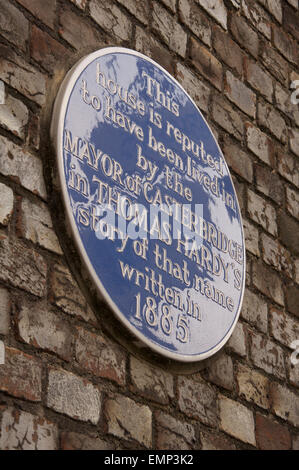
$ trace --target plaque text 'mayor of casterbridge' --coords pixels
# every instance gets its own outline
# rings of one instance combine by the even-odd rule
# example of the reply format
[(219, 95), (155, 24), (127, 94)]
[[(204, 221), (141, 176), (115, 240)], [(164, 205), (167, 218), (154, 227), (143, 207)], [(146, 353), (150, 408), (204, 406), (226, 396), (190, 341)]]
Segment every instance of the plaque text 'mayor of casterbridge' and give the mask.
[(66, 210), (79, 251), (93, 281), (120, 321), (145, 344), (166, 357), (185, 362), (196, 361), (210, 357), (225, 344), (235, 327), (241, 307), (245, 277), (245, 251), (241, 217), (237, 199), (228, 168), (216, 140), (196, 105), (180, 85), (161, 67), (150, 59), (134, 51), (122, 48), (107, 48), (91, 54), (80, 61), (68, 74), (62, 85), (56, 100), (52, 122), (52, 137), (57, 153), (59, 173)]

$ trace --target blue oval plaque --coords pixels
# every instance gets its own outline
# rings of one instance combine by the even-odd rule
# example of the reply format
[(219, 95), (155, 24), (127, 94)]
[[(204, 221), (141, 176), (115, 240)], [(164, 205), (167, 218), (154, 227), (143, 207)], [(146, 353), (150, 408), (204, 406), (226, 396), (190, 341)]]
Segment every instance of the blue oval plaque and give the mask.
[(56, 100), (52, 122), (52, 137), (57, 153), (59, 172), (65, 205), (75, 239), (84, 262), (95, 284), (121, 322), (149, 347), (167, 357), (181, 361), (196, 361), (207, 358), (219, 350), (229, 338), (237, 322), (242, 302), (245, 278), (245, 248), (240, 210), (228, 168), (221, 151), (208, 125), (193, 101), (175, 79), (156, 63), (137, 52), (122, 48), (106, 48), (84, 58), (67, 74)]

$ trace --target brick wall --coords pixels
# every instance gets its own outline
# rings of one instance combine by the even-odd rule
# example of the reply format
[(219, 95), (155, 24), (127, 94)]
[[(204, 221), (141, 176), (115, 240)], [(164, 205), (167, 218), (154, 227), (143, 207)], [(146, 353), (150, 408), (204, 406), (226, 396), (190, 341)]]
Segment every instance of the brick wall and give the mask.
[[(0, 336), (6, 347), (5, 365), (0, 365), (0, 448), (18, 449), (299, 449), (299, 367), (291, 364), (291, 343), (299, 338), (299, 108), (290, 101), (292, 81), (299, 80), (298, 60), (299, 23), (298, 0), (0, 0), (0, 83), (4, 82), (6, 98), (0, 109)], [(67, 235), (56, 209), (61, 202), (55, 188), (49, 141), (49, 125), (53, 100), (65, 72), (83, 55), (108, 45), (120, 45), (138, 50), (154, 59), (175, 76), (197, 103), (219, 140), (232, 174), (242, 210), (247, 248), (247, 273), (246, 290), (240, 320), (229, 342), (217, 357), (201, 371), (186, 375), (173, 365), (160, 368), (133, 355), (103, 330), (101, 316), (96, 316), (94, 306), (77, 284), (81, 277), (76, 261), (68, 263), (66, 257)]]

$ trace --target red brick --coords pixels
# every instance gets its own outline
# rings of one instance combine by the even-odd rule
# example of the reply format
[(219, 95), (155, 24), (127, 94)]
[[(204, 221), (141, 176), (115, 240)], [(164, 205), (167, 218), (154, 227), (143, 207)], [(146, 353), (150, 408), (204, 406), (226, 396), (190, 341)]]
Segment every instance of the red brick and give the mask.
[(191, 37), (190, 50), (190, 57), (194, 65), (201, 75), (202, 75), (208, 80), (217, 88), (221, 91), (222, 85), (222, 65), (207, 49), (200, 45), (201, 44)]
[(257, 413), (256, 418), (256, 435), (257, 445), (259, 449), (264, 450), (287, 450), (291, 449), (291, 436), (287, 428), (278, 423), (271, 420)]
[(32, 26), (30, 46), (31, 57), (35, 60), (41, 65), (49, 72), (53, 72), (56, 66), (66, 61), (70, 53), (64, 46), (54, 39), (48, 34), (44, 32), (40, 29), (33, 25)]
[(0, 366), (0, 390), (5, 392), (13, 396), (31, 401), (37, 402), (41, 400), (41, 374), (42, 370), (40, 362), (35, 358), (16, 349), (7, 347), (5, 351), (5, 364)]
[(232, 40), (228, 33), (221, 30), (222, 29), (214, 25), (213, 32), (213, 41), (214, 47), (219, 57), (231, 68), (241, 76), (243, 75), (243, 66), (244, 54), (242, 50), (235, 41)]
[(224, 435), (204, 432), (201, 433), (202, 450), (213, 450), (211, 451), (220, 450), (236, 450), (236, 445), (232, 442), (226, 437)]

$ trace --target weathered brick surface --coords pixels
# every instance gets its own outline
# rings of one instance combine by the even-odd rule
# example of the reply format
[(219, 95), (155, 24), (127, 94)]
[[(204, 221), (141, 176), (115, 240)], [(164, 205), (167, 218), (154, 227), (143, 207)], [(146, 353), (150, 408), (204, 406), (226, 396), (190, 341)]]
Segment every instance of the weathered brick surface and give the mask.
[(158, 2), (154, 2), (153, 7), (153, 27), (156, 32), (161, 36), (163, 40), (169, 47), (169, 48), (183, 57), (185, 56), (186, 50), (187, 40), (187, 36), (185, 32), (181, 26), (175, 22), (174, 18), (169, 14), (167, 10), (162, 7)]
[(16, 0), (28, 10), (35, 16), (44, 23), (48, 26), (54, 28), (56, 9), (56, 4), (57, 4), (56, 0), (43, 0), (42, 4), (39, 0)]
[(252, 325), (256, 327), (259, 330), (263, 332), (267, 332), (268, 318), (268, 309), (267, 304), (261, 297), (247, 289), (244, 295), (243, 303), (241, 312), (241, 316)]
[(58, 449), (58, 429), (56, 425), (44, 418), (26, 412), (11, 408), (6, 408), (2, 415), (2, 420), (0, 416), (1, 427), (0, 448), (2, 450), (54, 450)]
[(291, 435), (286, 427), (259, 414), (257, 414), (256, 419), (256, 429), (257, 445), (259, 449), (264, 450), (291, 450)]
[(126, 397), (119, 395), (106, 401), (105, 414), (107, 421), (108, 433), (126, 440), (135, 441), (146, 447), (150, 447), (152, 444), (152, 413), (148, 406), (141, 405)]
[(287, 60), (296, 64), (298, 60), (298, 47), (295, 41), (286, 33), (280, 29), (275, 25), (273, 25), (273, 38), (274, 44), (279, 51)]
[(190, 48), (190, 56), (193, 63), (195, 67), (199, 72), (202, 75), (208, 80), (217, 88), (221, 91), (222, 85), (222, 66), (220, 62), (211, 54), (209, 50), (202, 46), (199, 42), (192, 38)]
[(69, 372), (61, 369), (50, 368), (49, 372), (47, 394), (47, 406), (53, 409), (57, 412), (62, 413), (75, 419), (87, 422), (90, 422), (95, 425), (98, 423), (101, 412), (101, 395), (97, 387), (96, 387), (88, 381)]
[(202, 450), (209, 450), (213, 451), (218, 450), (236, 450), (236, 448), (235, 444), (230, 441), (225, 435), (202, 432), (201, 434)]
[(0, 334), (7, 335), (9, 331), (10, 317), (10, 299), (9, 292), (4, 288), (0, 287)]
[(228, 348), (233, 352), (238, 355), (242, 357), (246, 357), (247, 353), (246, 338), (243, 324), (240, 321), (236, 326), (227, 344)]
[(89, 371), (95, 376), (107, 378), (112, 380), (119, 384), (124, 384), (126, 379), (126, 361), (123, 351), (118, 347), (110, 342), (104, 336), (94, 334), (78, 326), (75, 345), (75, 358), (79, 365)]
[(160, 411), (157, 411), (154, 416), (158, 427), (158, 449), (190, 449), (196, 442), (196, 435), (195, 430), (193, 425), (176, 419), (169, 415)]
[(30, 241), (58, 254), (63, 254), (58, 240), (53, 228), (51, 216), (47, 207), (45, 204), (33, 204), (27, 199), (23, 199), (21, 205), (19, 229), (23, 237)]
[(287, 187), (286, 190), (286, 201), (287, 209), (291, 215), (292, 215), (296, 218), (299, 219), (299, 193), (291, 188)]
[(258, 35), (248, 24), (247, 20), (241, 16), (233, 15), (231, 21), (231, 30), (234, 37), (241, 46), (245, 47), (254, 57), (258, 57), (259, 47), (259, 39)]
[(26, 50), (26, 44), (28, 40), (29, 32), (29, 23), (23, 14), (23, 13), (10, 3), (5, 0), (0, 0), (0, 11), (1, 9), (0, 21), (1, 35), (6, 39), (11, 42), (16, 46), (24, 51)]
[(68, 10), (63, 10), (59, 19), (60, 25), (59, 32), (62, 38), (65, 40), (76, 49), (80, 50), (83, 46), (86, 47), (88, 46), (94, 48), (95, 50), (104, 45), (100, 34), (97, 29), (92, 27), (89, 23), (76, 15), (72, 11)]
[(269, 197), (275, 202), (280, 205), (283, 203), (284, 199), (283, 183), (281, 179), (278, 174), (273, 171), (271, 167), (265, 167), (257, 164), (255, 173), (256, 175), (256, 186), (259, 191)]
[[(5, 365), (0, 365), (0, 449), (79, 449), (84, 450), (171, 449), (299, 449), (298, 428), (298, 402), (299, 368), (290, 361), (297, 354), (294, 348), (298, 339), (299, 271), (299, 108), (291, 100), (292, 82), (299, 80), (298, 59), (298, 0), (105, 0), (0, 0), (0, 101), (0, 162), (0, 340), (6, 347)], [(181, 83), (204, 115), (218, 141), (232, 175), (243, 219), (247, 258), (245, 294), (239, 320), (231, 337), (215, 361), (208, 361), (201, 372), (190, 373), (190, 365), (147, 361), (148, 356), (136, 358), (124, 345), (128, 338), (113, 339), (112, 325), (108, 325), (109, 311), (93, 295), (63, 227), (63, 214), (56, 214), (61, 197), (56, 188), (57, 173), (49, 140), (49, 130), (53, 101), (61, 81), (71, 66), (88, 53), (108, 46), (122, 46), (137, 50), (156, 61)]]
[(4, 45), (0, 45), (0, 52), (1, 57), (0, 66), (0, 77), (3, 81), (34, 102), (40, 105), (45, 104), (46, 84), (46, 77), (35, 68), (18, 55), (11, 49)]
[(243, 405), (239, 403), (227, 398), (223, 396), (219, 400), (220, 412), (220, 427), (223, 431), (232, 436), (244, 442), (255, 446), (256, 444), (254, 426), (254, 419), (252, 411), (251, 411)]
[(133, 357), (131, 357), (130, 364), (130, 372), (133, 385), (133, 389), (138, 390), (143, 395), (154, 401), (156, 401), (165, 404), (169, 403), (174, 397), (174, 381), (172, 375), (159, 369), (150, 367), (145, 363), (140, 361)]
[(62, 45), (56, 40), (51, 36), (35, 26), (32, 27), (30, 42), (30, 49), (31, 55), (33, 59), (44, 67), (47, 71), (52, 72), (54, 71), (56, 66), (66, 60), (66, 59), (70, 54), (67, 48)]
[(72, 277), (68, 269), (62, 265), (58, 264), (55, 264), (51, 274), (51, 281), (50, 300), (68, 314), (76, 316), (88, 322), (96, 323), (95, 316), (87, 304), (85, 299), (78, 286)]
[(1, 195), (0, 206), (0, 224), (7, 226), (8, 225), (12, 215), (14, 202), (14, 195), (12, 189), (5, 185), (1, 183), (0, 184), (0, 191)]
[(227, 12), (224, 1), (222, 0), (196, 0), (198, 4), (208, 12), (212, 17), (216, 19), (216, 21), (220, 23), (223, 28), (226, 29), (227, 27)]
[(297, 221), (283, 212), (281, 212), (278, 217), (278, 223), (280, 240), (285, 244), (288, 249), (298, 255), (299, 253), (299, 239), (297, 236), (299, 225)]
[(11, 242), (4, 234), (0, 238), (0, 280), (7, 282), (11, 285), (17, 287), (40, 297), (44, 295), (46, 286), (47, 266), (43, 257), (38, 253), (32, 249), (28, 248), (17, 240)]
[(203, 381), (198, 379), (194, 380), (188, 377), (178, 377), (178, 395), (179, 393), (178, 403), (180, 410), (187, 415), (204, 423), (211, 426), (215, 426), (217, 422), (217, 402), (215, 390), (210, 385)]
[(263, 336), (259, 334), (250, 333), (251, 341), (251, 357), (254, 363), (257, 367), (262, 369), (269, 374), (272, 374), (279, 378), (284, 379), (286, 375), (283, 351), (281, 347), (277, 345)]
[(46, 200), (46, 190), (43, 176), (42, 163), (40, 159), (23, 150), (22, 148), (9, 141), (0, 135), (0, 150), (1, 154), (0, 165), (0, 173), (11, 178), (19, 183), (25, 188), (32, 192), (37, 194)]
[(204, 111), (208, 111), (208, 105), (210, 93), (210, 89), (202, 82), (191, 72), (181, 64), (178, 62), (176, 70), (176, 77), (179, 82), (190, 95), (200, 109)]
[(245, 241), (246, 245), (246, 249), (256, 256), (260, 256), (259, 239), (259, 233), (257, 228), (251, 223), (247, 220), (243, 218), (243, 225)]
[(240, 141), (243, 138), (244, 128), (243, 120), (239, 114), (232, 107), (226, 99), (221, 96), (215, 95), (213, 99), (213, 107), (212, 111), (214, 120), (224, 129), (230, 134)]
[(211, 45), (211, 29), (209, 21), (201, 12), (196, 4), (189, 0), (179, 0), (179, 13), (183, 23), (190, 28), (191, 31), (200, 39), (209, 46)]
[(232, 359), (228, 356), (223, 354), (216, 360), (211, 364), (209, 368), (208, 375), (209, 380), (219, 386), (224, 388), (228, 390), (234, 390), (234, 383), (233, 364)]
[(253, 91), (246, 86), (242, 81), (237, 78), (227, 70), (225, 78), (225, 93), (232, 102), (244, 112), (250, 116), (254, 118), (256, 114), (256, 96)]
[(96, 1), (92, 0), (89, 7), (91, 16), (100, 26), (109, 31), (113, 32), (115, 36), (122, 40), (128, 40), (130, 37), (132, 29), (130, 20), (123, 13), (114, 3), (108, 0), (104, 3), (100, 3)]
[(298, 307), (299, 297), (299, 288), (295, 285), (289, 284), (286, 290), (286, 302), (288, 310), (292, 313), (298, 317), (299, 315)]
[(21, 306), (17, 321), (18, 331), (21, 339), (25, 342), (43, 350), (54, 352), (65, 360), (70, 361), (72, 357), (72, 331), (66, 321), (60, 319), (58, 315), (45, 308), (43, 304), (39, 302), (28, 303)]
[(269, 40), (271, 39), (271, 20), (269, 16), (265, 11), (256, 1), (248, 0), (242, 0), (242, 11), (244, 15), (253, 26), (260, 32)]
[(266, 230), (273, 235), (277, 235), (276, 213), (275, 208), (260, 196), (255, 193), (249, 189), (248, 192), (248, 212), (252, 220), (256, 222), (262, 226)]
[(220, 28), (215, 26), (213, 29), (213, 38), (214, 46), (220, 58), (239, 75), (243, 76), (243, 68), (244, 54), (242, 50), (234, 40), (225, 32)]
[(25, 135), (25, 128), (28, 122), (28, 118), (29, 114), (28, 108), (19, 100), (7, 94), (5, 101), (5, 103), (1, 105), (0, 112), (0, 125), (22, 139), (24, 139)]
[(277, 110), (272, 106), (261, 101), (258, 104), (258, 119), (259, 125), (265, 127), (278, 139), (283, 143), (285, 143), (287, 139), (287, 131), (286, 122)]
[(275, 78), (288, 87), (289, 73), (289, 65), (287, 61), (276, 51), (270, 43), (266, 43), (263, 47), (261, 52), (264, 66), (266, 67)]
[(0, 366), (0, 390), (5, 392), (12, 396), (22, 398), (30, 401), (37, 402), (41, 400), (41, 375), (42, 371), (41, 364), (37, 359), (14, 348), (7, 347), (5, 353), (5, 364)]
[(240, 364), (238, 366), (237, 379), (239, 394), (241, 398), (245, 398), (246, 401), (254, 403), (260, 407), (268, 410), (270, 404), (269, 397), (269, 379), (258, 372)]
[(275, 18), (277, 21), (281, 23), (282, 21), (282, 7), (281, 0), (258, 0)]
[(299, 418), (299, 400), (298, 396), (293, 392), (284, 386), (277, 383), (270, 383), (270, 397), (272, 405), (273, 410), (276, 415), (284, 420), (288, 421), (294, 425), (294, 426), (298, 426)]
[(61, 435), (61, 450), (101, 450), (108, 451), (114, 450), (114, 446), (111, 444), (100, 438), (90, 437), (87, 435), (74, 432), (63, 432)]
[(135, 49), (139, 52), (151, 57), (168, 71), (169, 73), (174, 74), (174, 62), (172, 54), (168, 51), (166, 47), (161, 45), (156, 39), (155, 36), (151, 35), (149, 36), (143, 28), (137, 26), (135, 34)]
[(268, 137), (262, 132), (251, 124), (247, 123), (246, 127), (247, 143), (249, 149), (261, 160), (265, 163), (269, 165), (271, 164), (270, 149), (270, 142)]
[(261, 238), (262, 248), (263, 254), (263, 258), (266, 263), (273, 266), (275, 268), (280, 271), (284, 271), (287, 276), (291, 278), (292, 274), (293, 267), (290, 253), (284, 247), (280, 245), (278, 241), (274, 240), (267, 235), (262, 233)]

